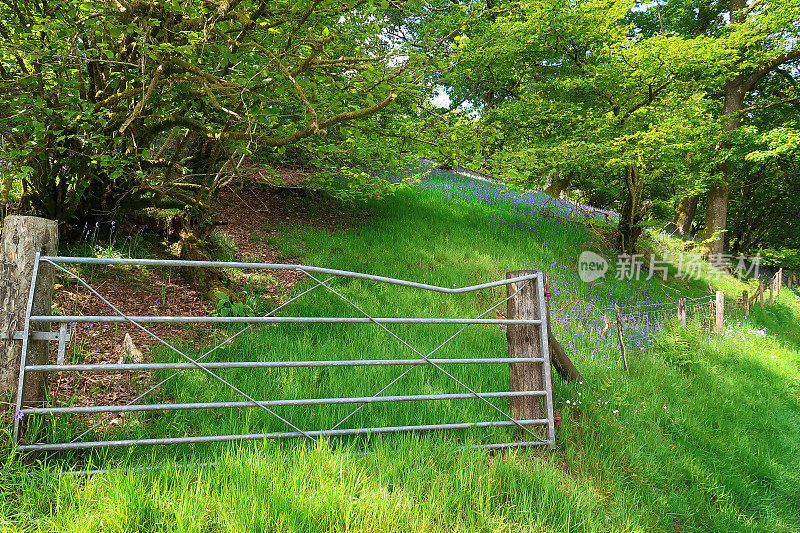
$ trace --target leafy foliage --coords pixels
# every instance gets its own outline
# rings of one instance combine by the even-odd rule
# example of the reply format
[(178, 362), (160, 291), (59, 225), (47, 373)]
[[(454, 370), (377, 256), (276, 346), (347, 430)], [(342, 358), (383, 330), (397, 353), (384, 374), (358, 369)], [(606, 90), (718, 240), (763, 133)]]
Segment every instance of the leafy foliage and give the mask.
[(394, 39), (407, 15), (403, 3), (319, 0), (264, 3), (251, 1), (167, 3), (142, 0), (116, 3), (63, 0), (51, 3), (5, 2), (0, 6), (4, 43), (0, 53), (0, 117), (3, 158), (16, 164), (16, 179), (22, 180), (24, 208), (58, 220), (110, 216), (150, 206), (182, 208), (192, 217), (207, 219), (216, 192), (236, 175), (237, 164), (246, 156), (265, 149), (280, 156), (290, 144), (305, 143), (313, 163), (330, 163), (330, 146), (350, 137), (339, 133), (341, 125), (380, 113), (402, 94), (414, 94), (426, 68), (426, 54), (435, 52), (440, 35)]
[[(545, 0), (521, 4), (512, 1), (496, 5), (494, 15), (471, 23), (452, 49), (453, 68), (439, 78), (450, 97), (452, 109), (470, 107), (474, 110), (472, 128), (483, 140), (479, 151), (466, 147), (480, 167), (506, 179), (550, 189), (559, 195), (571, 187), (573, 196), (598, 206), (620, 209), (628, 197), (624, 168), (634, 163), (644, 183), (643, 203), (652, 203), (649, 217), (668, 219), (681, 198), (704, 192), (721, 181), (737, 188), (744, 181), (765, 180), (771, 169), (753, 164), (757, 158), (777, 158), (778, 153), (758, 146), (770, 143), (781, 152), (784, 165), (798, 154), (789, 152), (787, 143), (774, 140), (787, 128), (796, 130), (790, 109), (797, 105), (798, 13), (796, 2), (778, 0), (739, 7), (737, 2), (708, 3), (679, 0), (655, 3), (606, 0), (591, 0), (568, 3)], [(746, 98), (742, 107), (732, 113), (728, 93), (732, 82), (741, 83)], [(743, 143), (733, 124), (750, 128), (750, 143)], [(741, 219), (733, 208), (733, 227)], [(471, 157), (463, 157), (463, 164), (469, 166)]]
[(239, 301), (232, 301), (229, 295), (218, 291), (216, 294), (217, 299), (216, 308), (219, 316), (224, 317), (250, 317), (255, 316), (252, 308), (244, 303)]

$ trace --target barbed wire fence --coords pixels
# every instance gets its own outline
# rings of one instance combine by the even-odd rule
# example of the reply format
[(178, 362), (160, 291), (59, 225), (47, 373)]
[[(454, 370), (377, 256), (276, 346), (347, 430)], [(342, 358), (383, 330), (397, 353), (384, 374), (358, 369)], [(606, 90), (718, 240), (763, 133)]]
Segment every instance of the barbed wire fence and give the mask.
[[(679, 299), (673, 302), (635, 305), (623, 307), (612, 307), (598, 308), (591, 305), (582, 309), (566, 309), (554, 313), (551, 326), (553, 333), (575, 364), (598, 363), (610, 368), (623, 364), (623, 353), (633, 355), (651, 352), (655, 346), (658, 336), (670, 327), (683, 323), (699, 323), (700, 327), (713, 331), (717, 320), (717, 301), (715, 295), (706, 295), (696, 298)], [(745, 314), (739, 301), (729, 299), (724, 304), (727, 318)]]

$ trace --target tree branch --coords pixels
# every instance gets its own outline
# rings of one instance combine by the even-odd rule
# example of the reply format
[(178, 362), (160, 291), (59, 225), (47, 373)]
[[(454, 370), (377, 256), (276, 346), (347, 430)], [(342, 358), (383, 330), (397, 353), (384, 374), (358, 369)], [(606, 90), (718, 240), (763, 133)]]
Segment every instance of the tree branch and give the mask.
[(745, 93), (750, 91), (762, 77), (771, 71), (777, 68), (781, 65), (790, 61), (800, 58), (800, 47), (783, 53), (764, 63), (758, 67), (742, 82), (741, 87)]
[(354, 111), (341, 113), (319, 122), (316, 128), (308, 125), (303, 129), (289, 136), (280, 138), (272, 137), (268, 137), (232, 132), (206, 133), (206, 136), (213, 139), (252, 139), (267, 146), (277, 147), (290, 145), (300, 140), (312, 135), (317, 131), (338, 124), (362, 118), (386, 108), (397, 97), (397, 93), (390, 93), (384, 100), (372, 106)]
[(796, 96), (796, 97), (784, 99), (779, 101), (776, 101), (766, 105), (761, 106), (755, 105), (757, 106), (751, 106), (742, 110), (738, 113), (745, 113), (750, 111), (757, 110), (766, 109), (779, 104), (788, 103), (800, 100), (800, 96)]
[(139, 103), (136, 106), (131, 114), (118, 131), (119, 133), (123, 133), (138, 116), (139, 116), (147, 102), (151, 97), (163, 74), (166, 69), (166, 64), (162, 62), (156, 69), (152, 79), (143, 96)]

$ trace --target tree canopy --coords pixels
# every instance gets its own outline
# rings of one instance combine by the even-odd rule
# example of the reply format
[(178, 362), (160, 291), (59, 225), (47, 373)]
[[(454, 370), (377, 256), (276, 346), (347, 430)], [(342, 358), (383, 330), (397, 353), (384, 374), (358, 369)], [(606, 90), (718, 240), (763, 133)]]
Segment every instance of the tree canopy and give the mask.
[[(789, 160), (798, 155), (785, 148), (798, 134), (800, 5), (793, 1), (715, 2), (686, 0), (649, 2), (590, 0), (569, 3), (543, 0), (532, 2), (509, 2), (496, 7), (496, 16), (468, 26), (453, 54), (455, 67), (439, 79), (456, 108), (467, 102), (479, 110), (475, 127), (493, 132), (483, 145), (479, 165), (499, 176), (561, 193), (568, 187), (588, 203), (640, 213), (652, 202), (652, 218), (666, 220), (683, 199), (709, 192), (701, 208), (707, 216), (694, 227), (703, 229), (711, 251), (721, 252), (724, 239), (745, 245), (726, 230), (728, 193), (757, 180), (768, 198), (793, 187)], [(635, 164), (644, 200), (640, 202), (629, 188), (627, 166)], [(784, 146), (779, 164), (777, 153), (763, 150), (767, 144)]]
[(221, 185), (236, 175), (237, 160), (267, 148), (279, 154), (285, 147), (304, 142), (311, 146), (328, 136), (338, 142), (337, 129), (343, 124), (379, 113), (397, 99), (413, 99), (429, 67), (425, 61), (446, 39), (447, 30), (399, 39), (409, 13), (425, 7), (411, 2), (391, 2), (314, 0), (285, 2), (208, 1), (184, 2), (137, 1), (89, 2), (75, 0), (52, 2), (4, 2), (0, 4), (0, 77), (0, 128), (4, 141), (4, 154), (19, 164), (24, 205), (46, 216), (66, 222), (79, 214), (110, 214), (152, 205), (169, 205), (202, 212)]
[[(6, 195), (14, 179), (21, 181), (23, 208), (61, 221), (116, 215), (145, 206), (177, 206), (194, 229), (208, 224), (217, 190), (237, 176), (238, 163), (251, 157), (282, 159), (298, 153), (321, 174), (376, 193), (391, 187), (379, 177), (389, 160), (408, 161), (421, 156), (486, 172), (499, 179), (540, 188), (620, 211), (620, 247), (631, 251), (643, 223), (674, 221), (679, 232), (702, 233), (708, 253), (800, 244), (796, 218), (800, 124), (800, 4), (795, 0), (583, 0), (565, 3), (554, 0), (405, 0), (193, 1), (4, 1), (0, 2), (0, 131), (3, 157), (16, 170), (3, 176)], [(434, 93), (447, 94), (450, 106), (441, 109), (430, 102)]]

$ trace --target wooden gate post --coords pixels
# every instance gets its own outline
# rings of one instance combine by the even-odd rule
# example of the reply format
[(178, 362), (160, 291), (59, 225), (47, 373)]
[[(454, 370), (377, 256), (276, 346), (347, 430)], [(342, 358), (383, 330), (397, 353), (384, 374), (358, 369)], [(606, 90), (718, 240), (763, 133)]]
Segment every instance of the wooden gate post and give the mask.
[(758, 293), (760, 301), (760, 306), (763, 310), (764, 306), (764, 286), (763, 279), (759, 279), (759, 284)]
[(615, 304), (616, 323), (618, 338), (618, 342), (619, 342), (624, 369), (627, 373), (629, 371), (627, 359), (626, 354), (626, 348), (624, 343), (623, 334), (623, 323), (619, 306)]
[(686, 312), (686, 298), (679, 298), (678, 301), (677, 313), (680, 324), (683, 328), (686, 328), (687, 319)]
[(750, 304), (749, 299), (749, 295), (747, 290), (743, 290), (743, 297), (742, 295), (745, 318), (748, 318), (749, 314)]
[[(58, 255), (58, 224), (54, 221), (28, 216), (9, 216), (4, 219), (2, 235), (0, 242), (0, 265), (3, 269), (3, 281), (0, 285), (0, 331), (12, 337), (14, 332), (24, 330), (29, 302), (30, 287), (37, 255)], [(0, 341), (0, 392), (15, 401), (20, 371), (20, 360), (22, 352), (22, 340), (7, 338)], [(32, 315), (50, 315), (51, 303), (54, 280), (54, 268), (50, 265), (40, 262), (33, 300), (30, 305)], [(44, 399), (45, 385), (45, 373), (29, 373), (24, 381), (26, 385), (22, 395), (25, 405), (39, 404)], [(30, 340), (28, 345), (27, 364), (46, 364), (48, 355), (48, 341)], [(31, 330), (36, 330), (39, 324), (31, 324)]]
[[(540, 304), (537, 293), (535, 280), (506, 284), (509, 299), (507, 303), (507, 318), (529, 320), (546, 318), (539, 315)], [(538, 325), (524, 324), (508, 324), (506, 332), (509, 358), (542, 358), (541, 330)], [(545, 389), (542, 363), (537, 362), (509, 363), (510, 379), (510, 391), (540, 391)], [(544, 402), (541, 396), (521, 396), (510, 398), (511, 415), (518, 420), (546, 419)], [(507, 272), (507, 279), (519, 277), (535, 273), (531, 270)]]
[(724, 291), (716, 291), (715, 318), (715, 330), (717, 335), (722, 335), (724, 331), (724, 304), (725, 295)]

